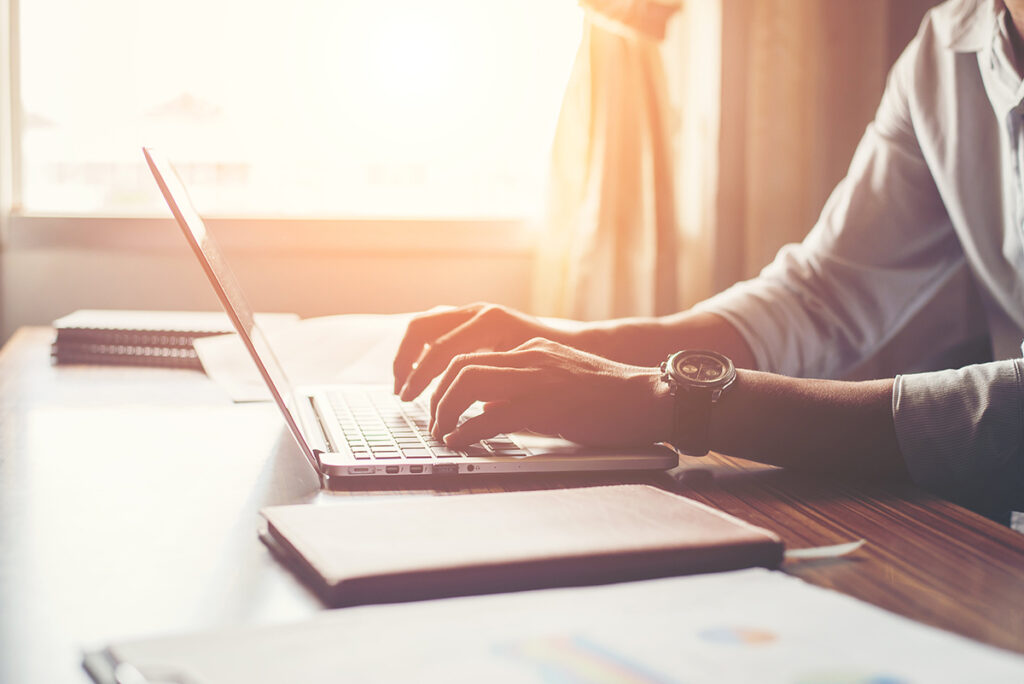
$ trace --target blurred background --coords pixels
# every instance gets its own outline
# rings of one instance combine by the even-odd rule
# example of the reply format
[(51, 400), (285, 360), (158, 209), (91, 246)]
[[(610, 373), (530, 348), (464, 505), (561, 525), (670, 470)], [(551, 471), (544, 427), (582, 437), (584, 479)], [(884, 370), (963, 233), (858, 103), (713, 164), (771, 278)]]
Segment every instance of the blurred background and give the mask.
[(141, 156), (141, 145), (156, 146), (174, 162), (257, 309), (313, 315), (355, 312), (399, 312), (484, 299), (543, 314), (588, 318), (668, 313), (685, 307), (761, 270), (783, 243), (801, 239), (810, 229), (876, 108), (888, 71), (933, 3), (928, 0), (691, 0), (675, 2), (536, 0), (296, 0), (287, 4), (236, 0), (93, 0), (0, 0), (0, 231), (0, 338), (79, 308), (214, 309), (218, 306), (164, 205)]

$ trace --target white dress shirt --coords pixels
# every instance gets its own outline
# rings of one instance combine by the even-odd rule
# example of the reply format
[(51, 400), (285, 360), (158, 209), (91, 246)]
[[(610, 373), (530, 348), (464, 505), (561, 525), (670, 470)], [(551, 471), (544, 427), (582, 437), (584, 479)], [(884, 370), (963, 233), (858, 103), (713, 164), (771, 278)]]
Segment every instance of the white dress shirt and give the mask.
[(757, 278), (739, 284), (697, 307), (720, 314), (736, 326), (753, 350), (759, 369), (795, 376), (839, 377), (879, 349), (957, 273), (967, 266), (983, 303), (996, 361), (960, 369), (898, 376), (894, 385), (893, 414), (900, 447), (913, 480), (923, 487), (997, 519), (1008, 520), (1010, 510), (1024, 510), (1024, 393), (1021, 341), (1024, 334), (1024, 89), (1016, 68), (1001, 0), (952, 0), (932, 10), (892, 70), (880, 106), (857, 149), (847, 175), (834, 190), (814, 228), (801, 244), (785, 246)]

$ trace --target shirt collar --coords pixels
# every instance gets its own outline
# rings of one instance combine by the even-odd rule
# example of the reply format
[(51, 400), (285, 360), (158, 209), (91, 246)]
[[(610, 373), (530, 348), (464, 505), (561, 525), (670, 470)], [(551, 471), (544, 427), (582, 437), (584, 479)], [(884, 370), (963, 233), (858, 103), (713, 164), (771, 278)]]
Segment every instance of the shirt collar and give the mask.
[(942, 17), (946, 34), (944, 42), (948, 48), (958, 52), (978, 52), (990, 46), (1000, 13), (1004, 8), (1002, 0), (955, 0), (947, 4), (946, 15)]

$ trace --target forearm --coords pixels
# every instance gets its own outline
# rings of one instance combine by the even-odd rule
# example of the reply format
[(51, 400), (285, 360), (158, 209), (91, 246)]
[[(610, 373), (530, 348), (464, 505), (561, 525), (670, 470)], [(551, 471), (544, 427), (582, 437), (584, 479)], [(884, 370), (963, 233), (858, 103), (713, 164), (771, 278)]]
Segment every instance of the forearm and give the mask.
[(740, 369), (736, 382), (723, 395), (712, 411), (711, 432), (711, 449), (717, 452), (775, 465), (826, 472), (843, 473), (866, 477), (907, 478), (907, 472), (898, 445), (892, 417), (892, 380), (857, 382), (800, 379)]
[(755, 364), (753, 353), (741, 334), (725, 319), (712, 313), (687, 311), (669, 316), (654, 318), (626, 318), (588, 324), (569, 338), (560, 341), (588, 352), (624, 363), (643, 366), (656, 366), (670, 354), (683, 349), (711, 349), (730, 357), (736, 366), (742, 368), (753, 368)]
[(770, 464), (827, 472), (840, 472), (868, 477), (908, 477), (898, 445), (892, 414), (892, 379), (865, 382), (801, 379), (751, 370), (755, 365), (753, 353), (739, 331), (723, 317), (707, 312), (685, 312), (667, 317), (623, 319), (587, 325), (570, 344), (616, 361), (649, 367), (657, 365), (671, 353), (683, 349), (711, 349), (729, 356), (739, 369), (736, 382), (723, 395), (712, 412), (711, 447), (714, 451)]

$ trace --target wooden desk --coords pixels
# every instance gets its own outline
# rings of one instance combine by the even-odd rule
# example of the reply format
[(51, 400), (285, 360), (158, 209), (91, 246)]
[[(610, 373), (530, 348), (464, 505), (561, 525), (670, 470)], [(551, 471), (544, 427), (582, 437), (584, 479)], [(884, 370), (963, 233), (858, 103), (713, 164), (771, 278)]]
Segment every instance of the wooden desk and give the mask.
[[(80, 665), (81, 650), (118, 639), (240, 624), (268, 623), (300, 618), (323, 609), (315, 597), (273, 559), (256, 537), (257, 511), (267, 504), (316, 500), (327, 504), (350, 495), (402, 494), (374, 491), (375, 484), (342, 494), (324, 493), (285, 433), (273, 405), (234, 405), (200, 372), (106, 367), (52, 367), (48, 360), (49, 328), (21, 329), (0, 353), (0, 663), (0, 682), (87, 682)], [(676, 471), (639, 478), (685, 494), (778, 532), (790, 547), (836, 543), (863, 537), (869, 544), (853, 558), (787, 565), (785, 571), (932, 625), (1024, 653), (1024, 536), (909, 487), (854, 487), (720, 456), (686, 460)], [(426, 494), (608, 483), (615, 475), (474, 479), (432, 483)]]

